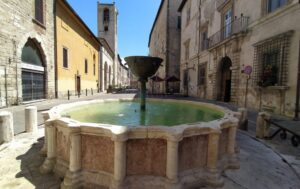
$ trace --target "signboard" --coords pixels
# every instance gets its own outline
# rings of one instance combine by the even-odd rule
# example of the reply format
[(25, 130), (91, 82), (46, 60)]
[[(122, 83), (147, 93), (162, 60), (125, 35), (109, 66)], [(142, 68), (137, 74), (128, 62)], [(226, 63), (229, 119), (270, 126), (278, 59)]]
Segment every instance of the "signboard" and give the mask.
[(23, 63), (21, 64), (22, 68), (32, 70), (41, 71), (39, 72), (44, 72), (44, 67), (34, 65), (30, 64)]
[(252, 66), (248, 66), (250, 65), (246, 66), (245, 65), (244, 72), (245, 74), (250, 75), (251, 74), (253, 69), (252, 70)]

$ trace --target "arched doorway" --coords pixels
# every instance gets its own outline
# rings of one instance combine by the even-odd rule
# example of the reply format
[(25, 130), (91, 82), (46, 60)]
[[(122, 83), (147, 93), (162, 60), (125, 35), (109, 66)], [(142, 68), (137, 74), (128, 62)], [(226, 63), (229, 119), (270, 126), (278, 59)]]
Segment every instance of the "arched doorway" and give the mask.
[(45, 71), (46, 69), (45, 56), (40, 45), (37, 41), (38, 40), (29, 38), (22, 50), (21, 60), (22, 62), (22, 95), (23, 101), (29, 101), (33, 100), (44, 99), (46, 95), (46, 76)]
[(220, 93), (219, 100), (226, 102), (230, 102), (231, 96), (231, 78), (232, 72), (230, 68), (231, 68), (232, 64), (231, 60), (229, 57), (225, 57), (223, 58), (222, 58), (220, 66)]
[(107, 67), (107, 62), (105, 62), (104, 69), (104, 89), (107, 90), (107, 76), (108, 72)]

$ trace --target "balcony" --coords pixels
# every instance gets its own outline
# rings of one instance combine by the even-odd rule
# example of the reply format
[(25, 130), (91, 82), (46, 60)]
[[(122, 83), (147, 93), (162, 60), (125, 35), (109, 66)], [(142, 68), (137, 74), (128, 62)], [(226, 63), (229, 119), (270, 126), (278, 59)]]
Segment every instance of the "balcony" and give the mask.
[(239, 19), (235, 18), (233, 21), (222, 28), (221, 29), (221, 30), (214, 34), (208, 39), (209, 43), (209, 48), (211, 48), (219, 44), (227, 39), (228, 39), (234, 35), (241, 33), (246, 32), (248, 27), (249, 21), (249, 17), (247, 17), (241, 16)]

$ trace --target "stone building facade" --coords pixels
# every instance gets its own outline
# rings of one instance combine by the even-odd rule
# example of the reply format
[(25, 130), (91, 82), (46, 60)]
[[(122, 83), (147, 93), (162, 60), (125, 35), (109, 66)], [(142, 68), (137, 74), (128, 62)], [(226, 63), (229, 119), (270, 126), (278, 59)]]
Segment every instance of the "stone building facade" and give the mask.
[(0, 32), (0, 107), (18, 104), (22, 102), (54, 97), (55, 89), (55, 79), (54, 74), (55, 70), (54, 65), (54, 4), (53, 0), (49, 0), (45, 1), (41, 0), (26, 0), (22, 1), (8, 0), (3, 0), (0, 4), (0, 24), (1, 22)]
[(99, 85), (99, 56), (100, 42), (98, 39), (68, 3), (66, 0), (56, 0), (56, 33), (57, 67), (57, 88), (58, 96), (67, 96), (68, 91), (72, 94), (80, 94), (88, 92), (88, 93), (97, 92)]
[(208, 99), (213, 99), (233, 103), (241, 106), (245, 106), (259, 110), (264, 110), (279, 114), (293, 116), (296, 108), (297, 76), (299, 51), (300, 33), (300, 3), (296, 0), (255, 0), (251, 1), (243, 0), (183, 0), (180, 6), (179, 10), (182, 16), (181, 51), (181, 92), (191, 96), (195, 96)]
[(175, 92), (179, 92), (179, 83), (171, 83), (166, 81), (166, 79), (173, 76), (179, 79), (180, 75), (180, 32), (181, 22), (180, 15), (177, 11), (182, 0), (162, 0), (154, 22), (150, 33), (148, 46), (149, 48), (149, 55), (162, 58), (164, 60), (162, 64), (163, 66), (158, 69), (157, 76), (162, 79), (165, 79), (165, 81), (159, 82), (149, 83), (150, 87), (148, 87), (150, 91), (153, 90), (152, 92), (157, 93)]
[(107, 41), (103, 38), (99, 38), (100, 42), (101, 42), (100, 53), (100, 76), (99, 74), (100, 87), (101, 91), (106, 91), (111, 84), (112, 86), (113, 77), (114, 77), (113, 73), (114, 59), (115, 55), (113, 50), (110, 47)]
[(118, 18), (118, 11), (116, 7), (115, 3), (110, 4), (98, 2), (98, 37), (100, 37), (105, 39), (116, 56), (114, 56), (114, 60), (112, 68), (113, 77), (112, 80), (112, 85), (116, 86), (117, 84), (118, 86), (118, 81), (117, 76), (119, 62), (118, 64), (118, 37), (117, 33), (118, 27), (117, 29), (118, 23), (117, 24)]

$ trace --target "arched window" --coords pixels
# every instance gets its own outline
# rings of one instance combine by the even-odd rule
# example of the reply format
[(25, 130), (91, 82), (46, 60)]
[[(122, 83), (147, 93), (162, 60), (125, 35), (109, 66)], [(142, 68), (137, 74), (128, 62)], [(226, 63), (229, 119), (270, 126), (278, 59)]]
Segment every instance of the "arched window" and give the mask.
[(34, 42), (34, 41), (29, 39), (26, 43), (22, 50), (22, 53), (21, 58), (22, 62), (35, 65), (38, 66), (43, 66), (42, 56), (39, 49), (38, 48)]
[(110, 15), (109, 9), (104, 9), (103, 16), (103, 21), (105, 22), (109, 22), (110, 18), (110, 17), (109, 13)]

